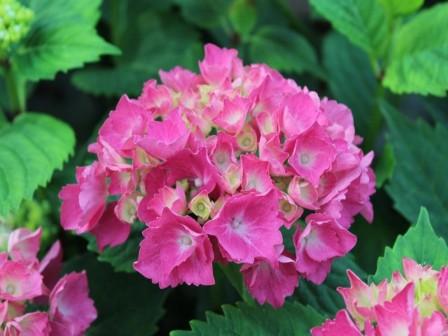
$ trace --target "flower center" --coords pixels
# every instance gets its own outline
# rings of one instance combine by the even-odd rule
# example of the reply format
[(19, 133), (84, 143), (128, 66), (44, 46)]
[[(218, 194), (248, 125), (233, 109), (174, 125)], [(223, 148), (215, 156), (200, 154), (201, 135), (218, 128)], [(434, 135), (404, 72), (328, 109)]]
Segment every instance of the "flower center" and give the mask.
[(189, 247), (192, 246), (193, 242), (192, 238), (191, 237), (187, 235), (184, 235), (180, 237), (179, 241), (181, 245), (185, 247)]
[(236, 230), (237, 229), (241, 227), (242, 223), (243, 222), (239, 219), (235, 218), (233, 218), (230, 224), (232, 228)]
[(16, 291), (16, 287), (12, 284), (8, 284), (6, 287), (6, 292), (12, 295), (14, 295)]
[(303, 165), (308, 165), (310, 163), (311, 159), (311, 158), (310, 154), (306, 153), (301, 153), (300, 156), (300, 163)]

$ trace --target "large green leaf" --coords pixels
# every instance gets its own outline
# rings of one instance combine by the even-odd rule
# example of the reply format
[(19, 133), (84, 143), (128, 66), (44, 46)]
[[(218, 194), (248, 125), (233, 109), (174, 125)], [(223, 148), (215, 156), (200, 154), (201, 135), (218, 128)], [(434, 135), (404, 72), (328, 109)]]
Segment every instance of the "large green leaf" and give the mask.
[(353, 112), (357, 133), (365, 137), (372, 125), (372, 111), (375, 105), (375, 92), (377, 84), (372, 70), (368, 56), (361, 50), (352, 44), (342, 35), (335, 33), (331, 33), (325, 39), (323, 43), (323, 62), (327, 72), (328, 83), (332, 93), (337, 100), (347, 105)]
[(383, 5), (390, 14), (394, 16), (398, 15), (402, 15), (411, 13), (417, 10), (423, 5), (424, 1), (425, 0), (380, 0)]
[(9, 211), (17, 209), (23, 199), (31, 197), (37, 187), (45, 185), (49, 180), (55, 169), (61, 169), (64, 162), (73, 151), (75, 140), (74, 134), (70, 127), (64, 123), (46, 115), (29, 113), (19, 116), (13, 123), (1, 129), (0, 134), (0, 215), (6, 215)]
[(157, 330), (157, 322), (164, 312), (163, 305), (165, 299), (168, 291), (162, 291), (158, 287), (151, 284), (150, 281), (137, 274), (115, 273), (110, 266), (105, 263), (98, 262), (93, 254), (87, 254), (69, 261), (65, 266), (65, 272), (86, 270), (89, 282), (90, 294), (98, 311), (98, 318), (88, 332), (87, 336), (103, 336), (110, 335), (123, 336), (127, 335), (138, 336), (148, 336), (154, 334)]
[(349, 38), (349, 40), (366, 51), (369, 55), (376, 56), (381, 56), (385, 50), (388, 37), (388, 19), (384, 8), (378, 0), (310, 0), (311, 3), (318, 12), (331, 22), (335, 29), (336, 29)]
[(347, 287), (349, 284), (346, 272), (349, 269), (356, 273), (360, 277), (364, 280), (367, 278), (367, 274), (357, 265), (353, 256), (351, 254), (344, 257), (337, 259), (333, 262), (332, 269), (324, 283), (320, 285), (315, 285), (305, 280), (301, 280), (294, 296), (298, 298), (300, 302), (310, 305), (318, 311), (326, 314), (329, 316), (333, 316), (338, 310), (342, 309), (345, 305), (343, 300), (339, 293), (337, 293), (336, 288), (341, 287)]
[(269, 306), (249, 305), (245, 303), (240, 303), (236, 306), (226, 305), (222, 306), (224, 315), (220, 315), (210, 312), (206, 313), (207, 322), (197, 321), (190, 321), (192, 331), (174, 331), (169, 334), (172, 336), (188, 336), (199, 335), (204, 336), (208, 335), (219, 336), (229, 335), (260, 336), (286, 335), (291, 336), (295, 335), (300, 336), (309, 335), (309, 330), (313, 327), (322, 323), (324, 318), (319, 313), (309, 306), (306, 307), (296, 302), (291, 302), (286, 304), (280, 309), (274, 309)]
[(416, 15), (408, 22), (400, 27), (395, 37), (391, 55), (391, 64), (387, 67), (383, 83), (384, 85), (396, 93), (417, 93), (425, 95), (430, 94), (440, 96), (445, 96), (448, 89), (448, 35), (446, 31), (448, 19), (448, 4), (444, 3), (423, 11)]
[(226, 14), (233, 0), (174, 0), (181, 7), (181, 11), (184, 18), (202, 28), (211, 29), (219, 26), (225, 24), (227, 19)]
[[(201, 46), (198, 33), (190, 26), (182, 22), (179, 17), (161, 13), (152, 10), (135, 13), (135, 19), (126, 26), (124, 35), (129, 37), (121, 42), (120, 46), (124, 54), (116, 59), (116, 66), (112, 68), (92, 68), (79, 71), (73, 75), (73, 82), (78, 88), (91, 93), (101, 95), (119, 95), (126, 93), (133, 95), (138, 95), (142, 88), (144, 81), (156, 77), (160, 69), (167, 70), (177, 65), (191, 69), (195, 69), (198, 60), (201, 54)], [(130, 13), (134, 13), (135, 8), (128, 8)]]
[(423, 121), (412, 122), (402, 115), (391, 106), (382, 102), (381, 107), (388, 125), (389, 133), (389, 141), (393, 148), (396, 163), (392, 177), (386, 189), (394, 201), (396, 209), (410, 221), (415, 219), (421, 206), (426, 207), (431, 214), (435, 231), (446, 239), (448, 238), (448, 180), (447, 176), (448, 168), (448, 148), (447, 144), (448, 134), (448, 129), (440, 124), (433, 128)]
[(260, 63), (266, 63), (280, 71), (301, 73), (306, 71), (318, 75), (322, 75), (315, 51), (308, 41), (303, 37), (297, 33), (287, 28), (275, 26), (264, 26), (251, 37), (249, 49), (250, 53), (250, 57), (252, 61)]
[(88, 62), (97, 61), (102, 54), (118, 54), (119, 50), (102, 39), (94, 29), (99, 16), (99, 6), (102, 1), (92, 1), (32, 0), (29, 4), (35, 15), (30, 31), (27, 36), (20, 44), (12, 57), (12, 61), (20, 75), (29, 80), (35, 81), (43, 79), (52, 79), (59, 70), (63, 72), (79, 67)]
[(393, 248), (387, 247), (383, 256), (378, 259), (377, 271), (373, 277), (374, 281), (379, 282), (387, 278), (389, 280), (393, 272), (402, 270), (402, 261), (404, 257), (411, 258), (421, 264), (431, 265), (433, 268), (438, 269), (448, 264), (448, 247), (445, 241), (436, 235), (431, 225), (429, 214), (425, 208), (421, 208), (416, 224), (409, 229), (404, 235), (397, 238)]

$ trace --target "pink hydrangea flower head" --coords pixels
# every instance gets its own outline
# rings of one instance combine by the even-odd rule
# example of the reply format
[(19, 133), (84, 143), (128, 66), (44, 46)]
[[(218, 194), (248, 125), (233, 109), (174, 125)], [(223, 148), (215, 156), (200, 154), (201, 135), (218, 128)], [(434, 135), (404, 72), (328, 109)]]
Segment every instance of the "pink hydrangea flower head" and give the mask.
[[(162, 287), (184, 284), (213, 284), (212, 261), (243, 264), (247, 283), (255, 297), (278, 307), (292, 290), (296, 276), (285, 271), (292, 269), (291, 262), (279, 261), (278, 250), (283, 248), (282, 226), (297, 228), (295, 254), (287, 257), (295, 261), (296, 272), (317, 283), (324, 281), (335, 258), (342, 257), (354, 246), (356, 239), (348, 230), (356, 215), (360, 214), (370, 221), (374, 217), (370, 197), (375, 189), (375, 177), (370, 166), (374, 154), (364, 154), (359, 146), (361, 139), (355, 133), (353, 117), (348, 107), (318, 95), (264, 64), (243, 65), (237, 51), (207, 44), (204, 49), (204, 59), (199, 62), (199, 74), (179, 67), (159, 72), (162, 84), (150, 79), (146, 82), (139, 97), (132, 99), (124, 95), (101, 127), (96, 141), (88, 150), (98, 158), (92, 165), (78, 169), (77, 183), (64, 187), (60, 193), (62, 226), (79, 234), (89, 233), (95, 235), (100, 248), (119, 245), (126, 240), (133, 223), (137, 220), (147, 225), (135, 267), (140, 273)], [(260, 290), (264, 283), (271, 283), (276, 292)], [(298, 221), (305, 210), (307, 217), (304, 229)], [(285, 288), (278, 288), (278, 279), (285, 277)]]
[(42, 232), (40, 228), (33, 232), (25, 228), (14, 230), (9, 236), (8, 245), (8, 252), (10, 256), (13, 260), (20, 261), (37, 261), (37, 254), (39, 250), (40, 246), (40, 241)]
[(159, 284), (160, 288), (173, 287), (183, 283), (198, 285), (214, 285), (213, 268), (212, 270), (213, 252), (211, 244), (208, 238), (204, 233), (201, 226), (190, 217), (177, 215), (166, 208), (161, 216), (152, 223), (151, 226), (144, 231), (144, 238), (141, 244), (138, 259), (134, 266), (137, 271), (154, 282)]
[(250, 294), (256, 299), (259, 304), (263, 304), (267, 302), (273, 306), (278, 308), (283, 305), (286, 297), (290, 296), (298, 285), (299, 277), (294, 264), (294, 260), (285, 255), (280, 255), (277, 260), (272, 261), (267, 259), (259, 258), (252, 264), (244, 264), (241, 269), (246, 287), (248, 288)]
[(390, 281), (385, 280), (378, 285), (373, 283), (368, 285), (363, 282), (352, 272), (347, 272), (351, 283), (350, 288), (339, 288), (338, 292), (343, 296), (347, 309), (342, 310), (337, 314), (336, 319), (327, 321), (323, 325), (312, 330), (312, 335), (336, 335), (333, 333), (344, 331), (347, 325), (351, 325), (358, 333), (357, 335), (376, 336), (395, 336), (399, 335), (418, 336), (440, 336), (448, 333), (448, 320), (443, 306), (440, 302), (440, 295), (444, 290), (443, 285), (444, 269), (438, 272), (427, 266), (418, 264), (413, 260), (405, 258), (403, 262), (404, 276), (395, 271)]
[[(82, 335), (96, 318), (97, 314), (93, 301), (89, 298), (87, 276), (83, 271), (82, 273), (71, 273), (60, 279), (53, 289), (50, 295), (50, 308), (49, 313), (52, 329), (54, 329), (57, 336), (68, 335)], [(60, 331), (64, 331), (63, 335)]]
[(279, 229), (282, 223), (278, 216), (278, 203), (276, 199), (275, 192), (271, 192), (265, 195), (259, 195), (252, 193), (238, 195), (228, 198), (216, 217), (206, 223), (204, 227), (205, 233), (216, 237), (220, 246), (227, 254), (231, 261), (239, 263), (253, 263), (256, 257), (270, 259), (275, 259), (275, 247), (283, 242)]

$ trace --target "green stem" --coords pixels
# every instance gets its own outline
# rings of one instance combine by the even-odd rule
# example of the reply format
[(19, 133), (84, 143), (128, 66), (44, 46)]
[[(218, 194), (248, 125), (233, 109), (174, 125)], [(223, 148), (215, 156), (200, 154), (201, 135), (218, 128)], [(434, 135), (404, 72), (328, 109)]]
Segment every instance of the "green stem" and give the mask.
[(9, 100), (10, 107), (13, 115), (17, 115), (25, 112), (26, 108), (25, 101), (25, 81), (19, 78), (19, 77), (10, 62), (6, 61), (3, 65), (3, 72), (5, 80), (6, 88)]

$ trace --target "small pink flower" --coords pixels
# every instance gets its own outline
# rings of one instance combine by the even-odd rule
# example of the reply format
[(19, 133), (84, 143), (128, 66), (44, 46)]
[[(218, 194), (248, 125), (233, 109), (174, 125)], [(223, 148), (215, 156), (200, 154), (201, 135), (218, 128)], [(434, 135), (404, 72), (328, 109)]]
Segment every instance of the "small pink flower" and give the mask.
[(241, 67), (241, 61), (237, 57), (237, 51), (234, 49), (219, 48), (212, 44), (207, 44), (204, 49), (205, 51), (205, 56), (203, 61), (198, 63), (202, 77), (210, 84), (217, 86), (222, 86), (225, 82), (230, 80), (233, 73), (236, 69), (236, 67)]
[(272, 175), (279, 175), (281, 176), (286, 174), (285, 163), (289, 156), (282, 148), (280, 142), (279, 137), (276, 133), (266, 138), (261, 136), (259, 143), (260, 159), (266, 161), (270, 164), (270, 171)]
[(3, 335), (6, 336), (47, 336), (54, 335), (54, 333), (51, 333), (51, 327), (50, 329), (48, 314), (41, 312), (32, 312), (16, 318), (6, 324), (5, 330)]
[(38, 270), (33, 265), (23, 261), (6, 261), (1, 265), (0, 272), (0, 299), (11, 301), (24, 301), (44, 294), (42, 277)]
[(282, 223), (278, 216), (278, 201), (274, 191), (264, 195), (259, 195), (252, 193), (235, 195), (227, 199), (222, 207), (216, 217), (206, 223), (203, 230), (208, 234), (216, 237), (221, 248), (230, 257), (229, 261), (233, 261), (239, 263), (253, 263), (255, 258), (259, 257), (269, 259), (275, 259), (275, 246), (282, 243), (282, 237), (279, 229)]
[(304, 92), (299, 92), (286, 98), (281, 121), (282, 129), (286, 136), (290, 138), (300, 135), (309, 129), (315, 122), (319, 113), (319, 107), (311, 96)]
[(325, 98), (321, 102), (320, 106), (322, 110), (322, 114), (318, 119), (318, 123), (325, 127), (327, 131), (332, 139), (342, 139), (349, 143), (353, 143), (355, 139), (355, 131), (353, 117), (351, 112), (348, 107), (333, 100), (329, 100)]
[(388, 293), (387, 282), (383, 281), (380, 285), (371, 284), (370, 286), (366, 284), (354, 273), (350, 270), (348, 270), (347, 275), (350, 282), (350, 288), (337, 288), (338, 293), (343, 297), (347, 309), (354, 318), (360, 325), (364, 325), (364, 320), (376, 320), (375, 311), (375, 306), (379, 304), (383, 304), (385, 301)]
[(47, 253), (41, 261), (39, 265), (39, 271), (43, 277), (43, 281), (46, 287), (51, 290), (55, 285), (59, 279), (62, 269), (62, 260), (63, 256), (60, 242), (56, 241), (51, 247)]
[(254, 155), (250, 154), (247, 154), (240, 157), (243, 172), (242, 181), (242, 189), (245, 191), (255, 191), (259, 193), (264, 194), (268, 192), (274, 188), (271, 178), (269, 174), (269, 163), (265, 161), (262, 161)]
[(63, 187), (59, 194), (59, 198), (62, 200), (61, 213), (61, 225), (67, 230), (73, 230), (80, 234), (91, 230), (96, 226), (104, 211), (106, 206), (107, 191), (106, 176), (106, 172), (99, 162), (95, 162), (91, 165), (77, 169), (77, 184), (70, 184)]
[(386, 336), (409, 335), (417, 313), (414, 307), (414, 284), (409, 283), (401, 292), (394, 296), (392, 300), (383, 304), (385, 305), (378, 305), (375, 309), (377, 318), (378, 328), (381, 336)]
[(161, 288), (173, 287), (183, 283), (198, 285), (213, 285), (214, 283), (212, 264), (213, 258), (213, 253), (212, 246), (207, 236), (203, 233), (200, 225), (190, 217), (177, 215), (166, 208), (161, 216), (157, 219), (143, 232), (144, 238), (140, 245), (140, 249), (138, 259), (134, 266), (135, 270), (144, 276), (152, 280), (153, 283), (158, 283)]
[(139, 205), (138, 212), (138, 218), (148, 225), (153, 221), (162, 215), (164, 209), (166, 208), (171, 210), (175, 213), (181, 215), (183, 214), (187, 207), (186, 202), (185, 192), (183, 188), (177, 183), (176, 188), (172, 188), (167, 186), (162, 187), (156, 194), (151, 197), (149, 196), (143, 198)]
[(138, 145), (142, 147), (148, 154), (158, 159), (165, 160), (172, 156), (181, 150), (185, 148), (189, 136), (189, 132), (181, 116), (181, 112), (178, 110), (174, 110), (162, 121), (151, 121), (148, 123), (147, 134), (139, 141)]
[(319, 185), (319, 179), (326, 170), (330, 168), (336, 154), (333, 146), (320, 132), (317, 128), (312, 131), (298, 137), (295, 141), (292, 153), (288, 161), (298, 175), (304, 178), (315, 186)]
[(362, 333), (360, 331), (350, 318), (346, 310), (340, 310), (336, 315), (335, 320), (327, 320), (322, 326), (316, 327), (311, 330), (311, 335), (314, 336), (362, 336)]
[[(153, 112), (157, 111), (156, 115), (166, 115), (173, 107), (172, 97), (170, 91), (168, 87), (163, 85), (157, 85), (157, 80), (148, 80), (144, 85), (142, 92), (137, 101), (146, 109)], [(161, 76), (163, 72), (164, 78), (166, 73), (161, 71)], [(144, 117), (140, 120), (145, 120)], [(139, 115), (140, 113), (135, 114)]]
[(303, 232), (297, 232), (294, 239), (297, 259), (296, 264), (297, 270), (310, 280), (317, 283), (321, 283), (329, 270), (328, 262), (337, 257), (341, 257), (348, 253), (356, 244), (356, 236), (351, 233), (347, 230), (339, 225), (333, 218), (318, 213), (309, 215), (306, 219), (307, 225)]
[(223, 108), (221, 112), (214, 119), (215, 124), (222, 128), (226, 132), (233, 135), (238, 134), (242, 129), (244, 125), (248, 111), (249, 107), (249, 101), (246, 99), (237, 97), (232, 100), (224, 100)]
[(40, 228), (33, 232), (25, 228), (21, 228), (14, 231), (10, 234), (8, 242), (8, 251), (9, 255), (13, 260), (18, 261), (28, 261), (33, 262), (37, 261), (37, 254), (39, 250), (40, 246), (40, 241), (42, 232)]
[(96, 239), (99, 251), (101, 251), (107, 246), (113, 247), (121, 244), (126, 241), (129, 236), (131, 228), (130, 224), (122, 221), (117, 217), (114, 210), (116, 206), (116, 203), (109, 203), (105, 211), (99, 220), (97, 224), (91, 231), (91, 233)]
[(89, 296), (88, 289), (88, 285), (86, 272), (80, 273), (71, 273), (60, 279), (51, 292), (50, 297), (50, 306), (49, 313), (52, 330), (52, 336), (82, 336), (97, 316), (97, 312), (92, 301)]
[(120, 155), (126, 157), (132, 157), (132, 150), (146, 132), (147, 120), (148, 118), (144, 108), (142, 107), (138, 101), (130, 99), (125, 95), (123, 95), (117, 105), (115, 110), (111, 112), (99, 131), (99, 137), (106, 142)]
[(192, 89), (197, 85), (201, 83), (200, 76), (188, 70), (178, 66), (169, 71), (160, 70), (159, 75), (162, 82), (171, 89), (180, 92), (185, 92)]
[(241, 269), (245, 284), (252, 296), (256, 299), (259, 304), (263, 304), (266, 302), (277, 308), (281, 307), (284, 303), (286, 297), (291, 296), (298, 284), (299, 277), (294, 264), (294, 260), (284, 255), (280, 255), (277, 260), (273, 261), (261, 258), (257, 258), (253, 264), (244, 264)]

